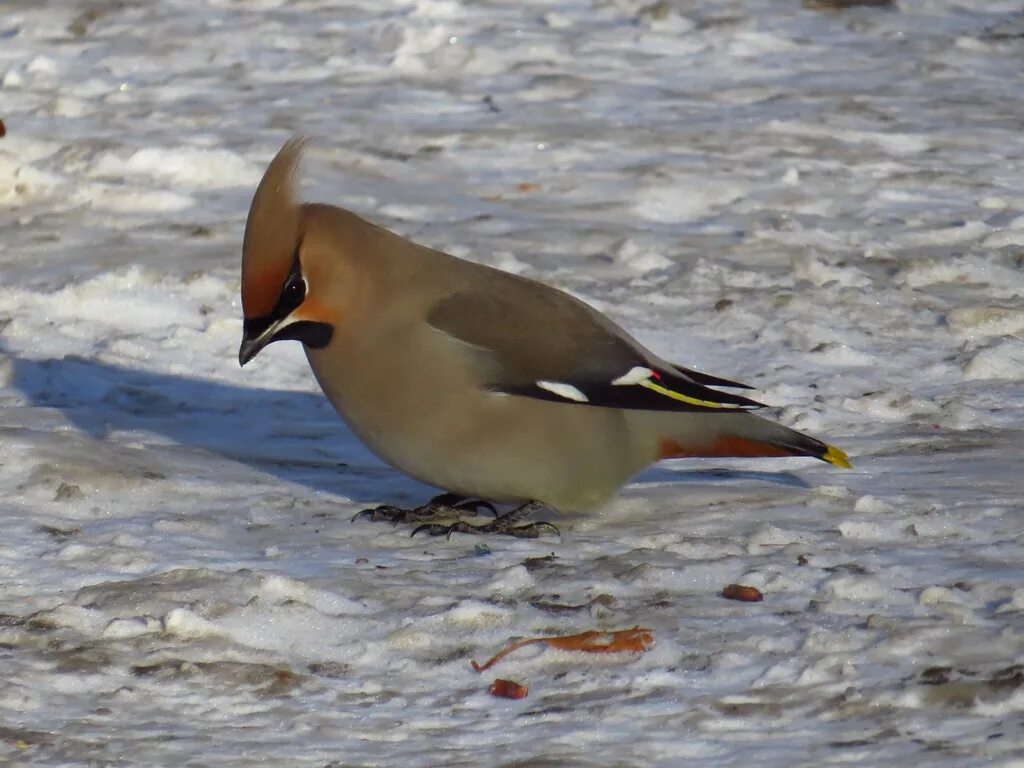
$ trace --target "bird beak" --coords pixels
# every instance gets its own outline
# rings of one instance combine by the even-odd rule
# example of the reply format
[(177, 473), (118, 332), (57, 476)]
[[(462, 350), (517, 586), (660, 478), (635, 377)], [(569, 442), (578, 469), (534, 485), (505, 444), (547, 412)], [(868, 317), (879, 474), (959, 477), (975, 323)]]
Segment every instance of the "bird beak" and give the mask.
[(238, 357), (240, 366), (244, 366), (248, 362), (259, 352), (263, 345), (258, 343), (258, 340), (253, 340), (243, 339), (239, 351)]
[(245, 319), (243, 327), (243, 336), (239, 350), (238, 358), (240, 366), (244, 366), (253, 358), (268, 344), (273, 340), (274, 332), (280, 327), (280, 322), (274, 323), (269, 323), (264, 320), (253, 320)]
[(243, 337), (239, 350), (239, 365), (243, 366), (259, 353), (264, 347), (273, 342), (283, 340), (294, 340), (302, 342), (307, 348), (322, 349), (330, 342), (334, 328), (329, 323), (299, 319), (289, 316), (276, 321), (271, 321), (264, 318), (243, 320)]

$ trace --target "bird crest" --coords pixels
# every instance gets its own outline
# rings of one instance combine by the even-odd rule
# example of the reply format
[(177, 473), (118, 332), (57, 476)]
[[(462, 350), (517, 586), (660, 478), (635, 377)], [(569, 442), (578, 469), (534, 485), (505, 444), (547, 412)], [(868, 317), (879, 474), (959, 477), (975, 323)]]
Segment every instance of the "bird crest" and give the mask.
[(241, 286), (243, 312), (246, 319), (267, 316), (276, 306), (284, 284), (293, 268), (299, 243), (299, 210), (297, 199), (300, 160), (307, 141), (298, 137), (287, 142), (270, 163), (256, 191), (251, 204), (244, 233)]

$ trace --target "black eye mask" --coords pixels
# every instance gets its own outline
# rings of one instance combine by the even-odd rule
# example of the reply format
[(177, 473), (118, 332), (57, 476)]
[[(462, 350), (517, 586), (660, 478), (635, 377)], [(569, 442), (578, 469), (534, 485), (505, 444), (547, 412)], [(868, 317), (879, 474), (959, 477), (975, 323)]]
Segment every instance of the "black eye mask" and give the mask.
[(296, 251), (292, 267), (286, 279), (277, 303), (274, 308), (269, 314), (262, 317), (245, 319), (243, 330), (245, 338), (253, 339), (258, 337), (272, 325), (287, 316), (302, 304), (306, 295), (306, 285), (301, 273), (301, 265)]
[[(306, 295), (306, 284), (301, 272), (301, 265), (296, 251), (292, 267), (286, 279), (275, 308), (267, 315), (259, 318), (245, 319), (243, 325), (243, 338), (247, 340), (259, 339), (271, 326), (287, 317), (304, 302)], [(289, 324), (279, 330), (266, 343), (282, 340), (296, 340), (311, 348), (320, 349), (328, 345), (333, 335), (333, 328), (329, 323), (307, 320), (301, 320)]]

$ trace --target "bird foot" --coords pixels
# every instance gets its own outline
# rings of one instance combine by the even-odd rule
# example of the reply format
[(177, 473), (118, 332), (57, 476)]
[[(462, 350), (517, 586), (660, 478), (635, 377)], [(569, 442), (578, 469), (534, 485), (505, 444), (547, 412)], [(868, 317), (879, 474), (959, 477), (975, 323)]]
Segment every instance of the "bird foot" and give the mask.
[(491, 522), (475, 525), (461, 519), (449, 524), (434, 522), (421, 524), (412, 531), (411, 536), (424, 531), (432, 536), (445, 536), (449, 539), (453, 533), (464, 533), (477, 535), (488, 534), (507, 535), (519, 538), (537, 538), (546, 530), (560, 536), (560, 530), (553, 524), (542, 521), (521, 525), (516, 525), (523, 517), (545, 506), (537, 502), (529, 502), (518, 507), (503, 515), (497, 516)]
[[(400, 523), (416, 524), (411, 536), (424, 532), (432, 536), (450, 536), (454, 533), (507, 535), (519, 538), (538, 538), (545, 530), (560, 536), (558, 528), (549, 522), (539, 522), (517, 525), (523, 518), (545, 506), (538, 502), (529, 502), (499, 516), (494, 505), (481, 499), (446, 493), (438, 496), (422, 506), (408, 509), (390, 505), (383, 505), (362, 510), (352, 517), (352, 521), (363, 518), (375, 521), (386, 521), (396, 525)], [(465, 512), (478, 512), (482, 509), (494, 515), (494, 520), (481, 524), (473, 524), (461, 518)]]
[(374, 521), (383, 521), (390, 522), (394, 525), (401, 523), (438, 525), (444, 523), (458, 522), (463, 513), (487, 510), (497, 517), (497, 510), (491, 503), (481, 499), (459, 496), (455, 494), (445, 493), (434, 498), (426, 504), (413, 508), (403, 508), (391, 505), (383, 505), (361, 510), (352, 517), (352, 522), (362, 517)]

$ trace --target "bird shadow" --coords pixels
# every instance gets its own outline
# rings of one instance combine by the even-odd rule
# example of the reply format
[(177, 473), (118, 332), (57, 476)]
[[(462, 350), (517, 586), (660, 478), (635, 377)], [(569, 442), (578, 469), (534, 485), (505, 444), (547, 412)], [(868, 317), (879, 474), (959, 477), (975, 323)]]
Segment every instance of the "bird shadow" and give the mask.
[[(320, 393), (237, 386), (207, 379), (128, 368), (78, 356), (35, 360), (12, 356), (14, 385), (33, 406), (57, 410), (82, 433), (98, 441), (107, 441), (111, 434), (144, 433), (159, 435), (179, 445), (188, 446), (235, 461), (315, 491), (341, 495), (361, 504), (401, 501), (421, 502), (437, 491), (407, 478), (375, 457), (344, 424)], [(655, 466), (638, 476), (638, 482), (683, 484), (732, 481), (758, 481), (794, 487), (809, 487), (802, 479), (788, 472), (763, 472), (701, 467), (693, 470)]]
[(638, 483), (661, 484), (695, 484), (737, 482), (747, 482), (766, 483), (789, 487), (806, 489), (812, 487), (805, 479), (791, 472), (785, 471), (769, 471), (741, 470), (719, 467), (702, 467), (690, 470), (664, 466), (654, 466), (643, 472), (634, 481)]
[(431, 494), (432, 490), (400, 475), (369, 452), (339, 418), (322, 394), (240, 386), (194, 377), (134, 369), (77, 356), (36, 360), (12, 357), (14, 386), (34, 407), (57, 409), (78, 431), (97, 441), (108, 441), (112, 435), (149, 434), (231, 460), (318, 491), (342, 495), (358, 503), (371, 504), (394, 495), (412, 498)]

